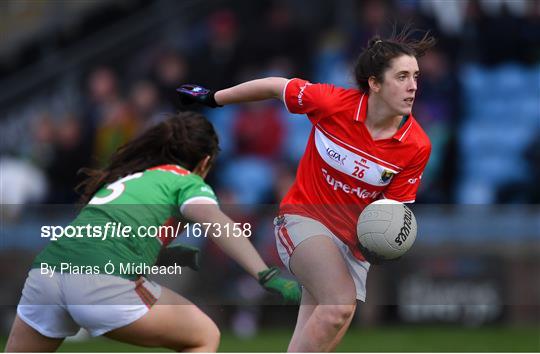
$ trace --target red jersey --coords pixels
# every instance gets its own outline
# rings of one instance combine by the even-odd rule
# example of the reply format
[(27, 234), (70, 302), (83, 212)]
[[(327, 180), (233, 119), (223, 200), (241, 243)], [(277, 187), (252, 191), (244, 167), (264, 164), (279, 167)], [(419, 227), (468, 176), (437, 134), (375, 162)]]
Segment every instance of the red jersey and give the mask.
[(368, 101), (368, 95), (356, 89), (346, 89), (327, 84), (315, 84), (299, 79), (290, 79), (283, 92), (283, 100), (290, 113), (306, 114), (313, 125), (305, 152), (299, 164), (295, 181), (281, 203), (280, 212), (303, 215), (320, 221), (348, 246), (357, 259), (365, 260), (358, 247), (356, 228), (358, 216), (364, 207), (377, 199), (386, 198), (408, 203), (414, 202), (423, 171), (428, 161), (431, 149), (429, 138), (411, 114), (392, 138), (374, 141), (365, 125)]

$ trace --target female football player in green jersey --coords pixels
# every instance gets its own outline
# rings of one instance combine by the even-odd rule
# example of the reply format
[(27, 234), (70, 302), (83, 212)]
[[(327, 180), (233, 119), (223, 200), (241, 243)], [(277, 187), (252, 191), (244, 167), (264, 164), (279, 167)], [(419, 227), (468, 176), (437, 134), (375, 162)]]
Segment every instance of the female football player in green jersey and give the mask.
[[(140, 346), (162, 347), (178, 351), (214, 352), (218, 348), (220, 333), (213, 321), (195, 305), (180, 295), (145, 278), (137, 269), (151, 269), (155, 264), (160, 250), (171, 242), (172, 235), (160, 234), (155, 237), (147, 237), (143, 232), (162, 225), (172, 225), (179, 219), (200, 225), (204, 223), (210, 224), (209, 237), (227, 254), (236, 261), (266, 289), (279, 294), (288, 302), (299, 302), (300, 291), (297, 283), (281, 278), (277, 267), (268, 268), (247, 237), (233, 237), (233, 221), (220, 210), (215, 194), (204, 181), (218, 152), (218, 139), (213, 127), (200, 113), (183, 112), (155, 126), (117, 151), (104, 169), (86, 171), (88, 176), (81, 186), (84, 207), (70, 226), (81, 233), (74, 237), (61, 237), (52, 242), (37, 256), (27, 278), (6, 348), (8, 352), (56, 351), (66, 337), (76, 334), (81, 327), (87, 329), (92, 336), (104, 335), (109, 338)], [(124, 237), (110, 231), (113, 226), (130, 228)], [(108, 231), (109, 237), (102, 236)]]

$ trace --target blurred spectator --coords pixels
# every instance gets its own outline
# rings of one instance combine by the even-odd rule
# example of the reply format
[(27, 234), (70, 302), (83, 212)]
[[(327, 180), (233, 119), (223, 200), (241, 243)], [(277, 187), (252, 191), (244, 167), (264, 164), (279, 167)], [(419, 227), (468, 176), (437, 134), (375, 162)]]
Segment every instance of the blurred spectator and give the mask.
[(293, 16), (291, 7), (283, 1), (274, 1), (263, 12), (263, 17), (262, 22), (246, 33), (246, 40), (242, 49), (243, 62), (254, 63), (265, 66), (272, 58), (280, 58), (280, 60), (287, 60), (290, 64), (289, 72), (293, 73), (294, 76), (305, 77), (310, 75), (312, 63), (304, 59), (312, 52), (311, 47), (313, 42), (306, 39), (313, 35), (298, 25), (298, 21)]
[(91, 105), (89, 110), (90, 118), (98, 124), (100, 124), (107, 111), (114, 109), (117, 104), (121, 101), (120, 93), (118, 85), (118, 79), (116, 74), (110, 67), (100, 67), (93, 69), (88, 78), (88, 92)]
[(289, 163), (279, 163), (276, 167), (276, 182), (274, 186), (275, 200), (282, 200), (292, 185), (295, 179), (297, 163), (296, 161)]
[(87, 112), (89, 121), (88, 131), (95, 133), (93, 147), (93, 155), (98, 165), (104, 164), (112, 153), (120, 146), (134, 137), (139, 128), (139, 123), (135, 114), (132, 108), (121, 96), (116, 73), (110, 68), (104, 67), (100, 67), (93, 70), (89, 77), (88, 84), (89, 88), (90, 104)]
[(30, 151), (31, 158), (39, 167), (44, 168), (48, 166), (53, 157), (53, 149), (55, 136), (55, 128), (53, 120), (49, 113), (40, 113), (31, 124), (32, 142), (31, 153)]
[(61, 118), (55, 118), (48, 113), (40, 113), (31, 126), (32, 138), (29, 158), (45, 173), (49, 182), (47, 191), (44, 196), (44, 201), (51, 203), (74, 203), (77, 199), (74, 189), (78, 182), (77, 172), (81, 168), (89, 165), (92, 148), (92, 142), (85, 136), (80, 119), (73, 113), (66, 114)]
[[(472, 1), (467, 4), (465, 15), (465, 36), (463, 40), (465, 47), (462, 51), (467, 58), (478, 60), (484, 64), (491, 66), (507, 61), (517, 60), (524, 63), (531, 63), (537, 61), (540, 57), (538, 47), (540, 40), (535, 34), (540, 34), (538, 9), (533, 8), (539, 6), (539, 1), (521, 1), (515, 2), (511, 1), (485, 2)], [(515, 10), (522, 6), (524, 10)], [(513, 31), (507, 31), (510, 27)]]
[(334, 29), (322, 33), (319, 43), (319, 47), (314, 58), (314, 82), (320, 82), (331, 83), (337, 86), (346, 87), (351, 87), (353, 83), (352, 76), (352, 71), (347, 54), (347, 44), (346, 34)]
[(433, 14), (437, 21), (438, 28), (446, 35), (458, 35), (463, 31), (466, 8), (468, 5), (468, 1), (442, 1), (420, 0), (420, 6), (423, 11)]
[(267, 158), (277, 157), (281, 149), (281, 144), (283, 143), (284, 131), (280, 117), (282, 107), (277, 105), (272, 102), (265, 102), (263, 103), (255, 103), (243, 105), (239, 110), (235, 119), (233, 134), (232, 138), (236, 145), (236, 152), (238, 156), (254, 155)]
[[(285, 136), (283, 144), (281, 146), (281, 160), (289, 161), (297, 165), (305, 150), (308, 138), (312, 128), (311, 122), (304, 116), (290, 113), (284, 109), (280, 110), (282, 123), (285, 128)], [(278, 198), (280, 201), (282, 198)]]
[(95, 140), (94, 155), (99, 165), (103, 165), (116, 150), (119, 147), (133, 138), (139, 130), (140, 124), (134, 111), (125, 101), (118, 104), (112, 109), (106, 111), (101, 124), (97, 127)]
[(130, 94), (130, 101), (136, 113), (140, 118), (142, 127), (140, 128), (144, 129), (156, 124), (167, 118), (167, 113), (171, 113), (173, 110), (171, 106), (162, 102), (158, 89), (151, 81), (145, 80), (140, 80), (133, 85)]
[(208, 37), (207, 41), (198, 52), (191, 55), (193, 71), (193, 76), (199, 83), (215, 89), (231, 86), (241, 67), (241, 61), (242, 57), (239, 52), (240, 39), (239, 36), (238, 21), (234, 12), (227, 10), (220, 10), (213, 13), (208, 17), (207, 22)]
[(220, 172), (220, 179), (223, 185), (227, 186), (234, 195), (234, 199), (240, 205), (256, 205), (275, 202), (272, 195), (275, 178), (275, 174), (273, 166), (269, 161), (258, 157), (246, 157), (239, 158), (229, 161)]
[(349, 29), (351, 41), (348, 43), (350, 52), (354, 58), (360, 53), (362, 47), (365, 47), (371, 37), (377, 34), (381, 34), (382, 29), (387, 28), (391, 18), (388, 12), (387, 3), (381, 1), (369, 0), (358, 4), (362, 4), (354, 9), (357, 17), (357, 25)]
[(452, 187), (452, 180), (446, 177), (455, 175), (455, 167), (449, 157), (448, 151), (449, 143), (454, 133), (454, 128), (458, 120), (458, 103), (456, 99), (452, 99), (453, 93), (457, 91), (457, 79), (445, 56), (435, 48), (419, 59), (419, 65), (421, 72), (418, 89), (418, 93), (414, 108), (414, 114), (430, 138), (432, 145), (432, 151), (428, 165), (423, 175), (422, 200), (426, 202), (445, 202), (451, 198), (448, 194)]
[(2, 207), (0, 211), (2, 220), (7, 222), (16, 221), (25, 204), (33, 202), (41, 202), (45, 197), (47, 190), (47, 182), (44, 173), (39, 169), (27, 161), (6, 155), (0, 157), (0, 189), (3, 193), (0, 193), (0, 204)]
[(70, 204), (76, 202), (78, 196), (74, 190), (79, 181), (78, 170), (83, 167), (88, 166), (91, 147), (89, 141), (83, 138), (82, 127), (79, 119), (72, 114), (68, 114), (55, 125), (55, 130), (53, 150), (53, 157), (46, 167), (46, 172), (49, 179), (50, 186), (47, 196), (47, 203), (55, 203)]
[(208, 109), (204, 112), (210, 121), (214, 126), (218, 135), (221, 150), (218, 156), (218, 163), (222, 160), (227, 160), (234, 157), (235, 149), (235, 142), (233, 139), (233, 133), (235, 122), (235, 118), (238, 114), (239, 106), (235, 105), (228, 105), (218, 109)]
[(179, 85), (179, 83), (190, 81), (188, 64), (183, 56), (174, 50), (167, 49), (157, 57), (157, 59), (154, 64), (153, 73), (159, 93), (160, 99), (164, 100), (166, 105), (172, 107), (177, 110), (182, 108), (175, 90)]

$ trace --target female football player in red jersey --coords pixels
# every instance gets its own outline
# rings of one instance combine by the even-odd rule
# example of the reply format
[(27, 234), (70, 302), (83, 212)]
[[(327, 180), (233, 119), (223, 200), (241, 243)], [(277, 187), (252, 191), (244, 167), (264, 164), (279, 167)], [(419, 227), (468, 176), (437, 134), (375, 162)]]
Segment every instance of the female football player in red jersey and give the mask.
[(283, 262), (303, 286), (302, 300), (295, 329), (288, 350), (295, 352), (334, 350), (347, 330), (355, 311), (357, 300), (365, 301), (365, 286), (369, 263), (359, 249), (356, 234), (356, 223), (360, 208), (380, 198), (394, 199), (403, 202), (414, 202), (421, 176), (430, 155), (431, 147), (429, 139), (412, 115), (419, 73), (417, 58), (434, 45), (435, 39), (427, 33), (418, 41), (410, 37), (415, 31), (405, 28), (402, 32), (385, 39), (376, 36), (370, 40), (367, 48), (359, 56), (354, 72), (359, 89), (346, 89), (327, 84), (313, 84), (304, 80), (272, 77), (246, 82), (236, 86), (215, 92), (196, 85), (184, 85), (177, 89), (184, 103), (200, 103), (211, 107), (273, 98), (282, 100), (291, 113), (306, 114), (313, 125), (304, 155), (300, 161), (295, 182), (280, 205), (280, 212), (274, 223), (277, 248)]
[[(121, 272), (122, 266), (143, 262), (148, 267), (154, 266), (159, 252), (177, 235), (148, 237), (132, 233), (126, 238), (95, 238), (87, 234), (74, 238), (61, 237), (50, 243), (36, 258), (28, 275), (6, 347), (6, 352), (54, 352), (66, 337), (75, 335), (82, 326), (93, 336), (105, 335), (109, 338), (136, 345), (151, 347), (162, 347), (177, 351), (212, 352), (217, 350), (220, 338), (219, 330), (213, 321), (195, 305), (180, 295), (145, 278), (143, 272), (135, 271)], [(290, 302), (299, 302), (300, 292), (297, 283), (280, 277), (277, 267), (268, 268), (247, 237), (229, 237), (224, 230), (233, 222), (221, 210), (214, 192), (204, 181), (219, 150), (217, 136), (212, 125), (203, 115), (193, 112), (183, 112), (155, 126), (122, 147), (112, 156), (108, 165), (101, 169), (88, 171), (88, 178), (82, 183), (84, 208), (70, 226), (92, 225), (93, 227), (118, 222), (124, 225), (148, 227), (166, 225), (169, 220), (177, 217), (200, 224), (207, 223), (211, 228), (208, 235), (225, 253), (235, 260), (267, 290), (278, 294)], [(64, 263), (76, 270), (43, 272), (43, 264), (58, 270)]]

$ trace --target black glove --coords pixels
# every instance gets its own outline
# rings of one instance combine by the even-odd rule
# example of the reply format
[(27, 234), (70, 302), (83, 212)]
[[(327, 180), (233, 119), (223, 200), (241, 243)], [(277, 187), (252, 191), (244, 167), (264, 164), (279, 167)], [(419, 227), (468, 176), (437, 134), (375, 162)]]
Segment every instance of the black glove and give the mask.
[(214, 97), (215, 91), (210, 90), (198, 85), (188, 84), (184, 84), (175, 90), (180, 94), (180, 100), (183, 105), (188, 105), (194, 103), (198, 103), (212, 108), (221, 107), (223, 105), (218, 105)]
[(170, 265), (174, 263), (182, 267), (188, 267), (196, 271), (200, 270), (199, 250), (198, 248), (186, 245), (177, 242), (172, 245), (168, 246), (161, 250), (156, 265)]

